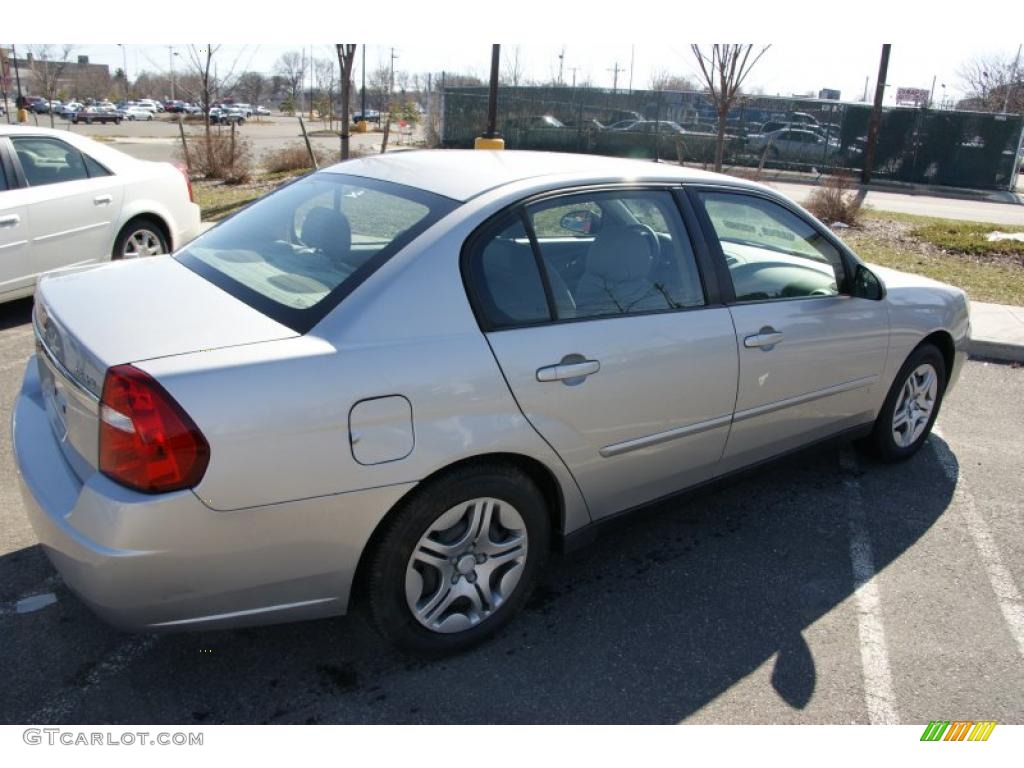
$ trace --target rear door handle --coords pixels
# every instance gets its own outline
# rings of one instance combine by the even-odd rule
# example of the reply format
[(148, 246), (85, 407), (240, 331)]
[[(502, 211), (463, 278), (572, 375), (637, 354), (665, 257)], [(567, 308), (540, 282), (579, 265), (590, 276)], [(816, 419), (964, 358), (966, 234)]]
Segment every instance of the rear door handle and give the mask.
[(12, 214), (0, 217), (0, 227), (16, 227), (20, 222), (20, 216), (16, 214)]
[(766, 327), (761, 329), (759, 333), (744, 338), (744, 346), (748, 348), (769, 348), (783, 341), (784, 334), (770, 327)]
[(111, 195), (106, 194), (93, 197), (94, 204), (98, 206), (107, 205), (111, 203), (113, 199)]
[(536, 377), (539, 382), (564, 381), (575, 379), (582, 380), (600, 370), (600, 363), (596, 360), (584, 360), (579, 362), (564, 362), (554, 365), (543, 367), (537, 370)]

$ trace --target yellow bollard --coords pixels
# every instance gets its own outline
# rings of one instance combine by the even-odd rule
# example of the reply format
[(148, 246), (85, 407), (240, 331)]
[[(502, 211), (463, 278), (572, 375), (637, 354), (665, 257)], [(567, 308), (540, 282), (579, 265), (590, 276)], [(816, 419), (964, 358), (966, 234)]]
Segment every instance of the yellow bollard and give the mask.
[(360, 120), (356, 125), (356, 131), (360, 133), (365, 133), (369, 132), (369, 125), (368, 121), (364, 120)]
[(29, 118), (28, 117), (28, 110), (24, 108), (20, 108), (17, 112), (17, 123), (27, 123)]
[(479, 136), (474, 140), (474, 149), (495, 150), (503, 150), (505, 145), (503, 138)]

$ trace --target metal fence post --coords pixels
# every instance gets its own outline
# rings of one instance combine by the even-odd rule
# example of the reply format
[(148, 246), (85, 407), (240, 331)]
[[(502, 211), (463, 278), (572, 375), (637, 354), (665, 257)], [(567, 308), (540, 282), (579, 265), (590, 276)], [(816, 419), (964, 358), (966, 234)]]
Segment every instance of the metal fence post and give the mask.
[(319, 168), (309, 137), (306, 130), (302, 116), (298, 114), (298, 119), (309, 157), (314, 170), (318, 170)]

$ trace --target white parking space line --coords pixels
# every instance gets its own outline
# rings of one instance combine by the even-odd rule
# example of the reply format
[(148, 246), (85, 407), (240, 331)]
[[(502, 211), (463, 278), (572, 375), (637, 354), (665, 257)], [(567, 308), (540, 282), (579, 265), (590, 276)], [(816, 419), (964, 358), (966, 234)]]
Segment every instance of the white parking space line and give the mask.
[(66, 689), (58, 694), (29, 718), (28, 722), (49, 724), (66, 722), (90, 691), (98, 686), (106, 679), (117, 675), (155, 646), (159, 640), (157, 635), (140, 635), (132, 638), (107, 655), (88, 675), (83, 685), (72, 689)]
[(932, 433), (947, 445), (935, 443), (936, 453), (941, 465), (949, 480), (955, 484), (954, 498), (967, 523), (967, 528), (977, 549), (1006, 624), (1016, 643), (1020, 655), (1024, 658), (1024, 602), (1010, 572), (1004, 564), (995, 540), (984, 518), (978, 510), (966, 479), (960, 471), (958, 463), (948, 446), (948, 440), (938, 429), (933, 428)]
[(847, 492), (847, 504), (850, 533), (850, 554), (855, 586), (854, 597), (857, 611), (865, 702), (871, 724), (899, 725), (881, 610), (878, 586), (874, 579), (875, 573), (874, 557), (866, 520), (861, 486), (857, 476), (857, 463), (850, 446), (844, 446), (840, 454), (840, 464), (844, 474), (843, 483)]

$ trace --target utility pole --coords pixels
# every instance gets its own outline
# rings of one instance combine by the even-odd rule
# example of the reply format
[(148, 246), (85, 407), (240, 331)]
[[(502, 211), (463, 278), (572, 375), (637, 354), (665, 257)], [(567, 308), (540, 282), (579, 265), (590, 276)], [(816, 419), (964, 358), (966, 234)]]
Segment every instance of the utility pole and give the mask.
[(361, 122), (366, 122), (366, 116), (366, 44), (363, 44), (362, 49), (361, 76)]
[(617, 60), (612, 68), (605, 71), (613, 72), (613, 94), (617, 94), (617, 85), (619, 72), (624, 70), (619, 66)]
[(492, 53), (489, 92), (487, 127), (484, 135), (476, 138), (474, 144), (474, 149), (482, 149), (499, 150), (504, 149), (504, 142), (497, 130), (496, 124), (497, 114), (497, 102), (500, 60), (500, 44), (492, 44)]
[(635, 57), (635, 44), (631, 44), (631, 53), (629, 73), (629, 92), (631, 95), (633, 88), (633, 77)]
[(314, 94), (314, 58), (313, 45), (310, 46), (309, 71), (309, 96), (309, 120), (312, 122), (314, 118), (314, 105), (315, 101)]
[(1002, 112), (1007, 113), (1012, 90), (1016, 82), (1019, 64), (1022, 51), (1022, 45), (1019, 45), (1017, 54), (1015, 58), (1013, 69), (1007, 87)]
[(868, 92), (869, 76), (866, 76), (865, 81), (865, 85), (863, 94), (862, 99), (863, 102), (867, 102)]
[(174, 56), (173, 46), (168, 44), (169, 56), (169, 65), (171, 85), (171, 99), (172, 101), (176, 100), (175, 85), (175, 76), (173, 60)]
[(576, 73), (579, 68), (580, 67), (569, 67), (572, 74), (572, 88), (575, 89), (576, 87)]
[(882, 49), (876, 86), (874, 103), (870, 118), (861, 179), (862, 183), (867, 185), (870, 181), (875, 159), (878, 134), (880, 126), (883, 99), (885, 91), (891, 44), (883, 44)]

